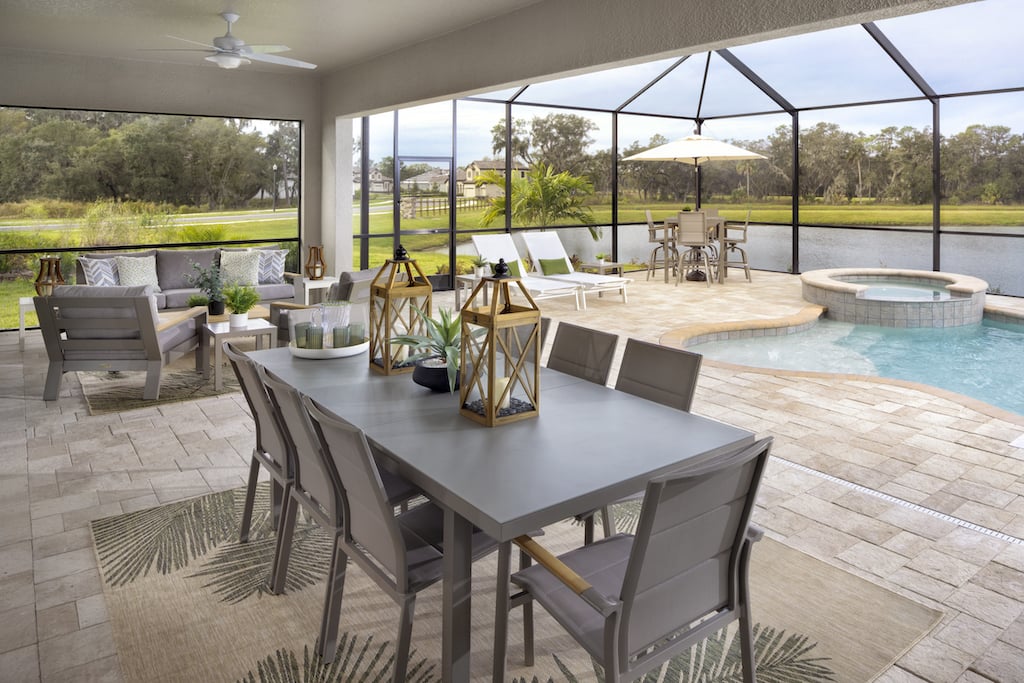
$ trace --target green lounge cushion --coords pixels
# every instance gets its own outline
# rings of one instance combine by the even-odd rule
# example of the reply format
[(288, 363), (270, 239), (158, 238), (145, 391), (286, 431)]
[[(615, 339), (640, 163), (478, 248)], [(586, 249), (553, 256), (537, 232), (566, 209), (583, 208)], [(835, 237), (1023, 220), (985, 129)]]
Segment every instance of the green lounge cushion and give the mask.
[[(509, 270), (509, 275), (513, 277), (522, 277), (522, 273), (521, 273), (518, 260), (513, 260), (511, 261), (506, 261), (506, 265), (508, 266)], [(489, 264), (493, 275), (494, 270), (497, 265), (497, 261)]]
[(541, 270), (544, 275), (571, 274), (568, 264), (564, 258), (556, 258), (554, 259), (539, 259)]

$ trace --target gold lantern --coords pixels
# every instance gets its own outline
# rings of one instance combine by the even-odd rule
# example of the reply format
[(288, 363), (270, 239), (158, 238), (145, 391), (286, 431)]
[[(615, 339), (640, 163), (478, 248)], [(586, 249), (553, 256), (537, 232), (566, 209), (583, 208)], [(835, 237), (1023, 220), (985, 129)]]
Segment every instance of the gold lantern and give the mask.
[(414, 371), (414, 364), (405, 362), (409, 351), (408, 346), (391, 344), (391, 340), (402, 335), (423, 335), (426, 331), (426, 323), (422, 316), (431, 316), (432, 289), (431, 284), (415, 260), (410, 259), (405, 249), (399, 244), (392, 259), (388, 259), (371, 283), (369, 352), (370, 368), (387, 375)]
[[(495, 267), (494, 276), (481, 278), (461, 312), (462, 329), (460, 347), (460, 414), (489, 427), (538, 416), (540, 385), (540, 310), (519, 278), (510, 276), (508, 267), (502, 258)], [(526, 303), (512, 303), (511, 296), (514, 291), (520, 291)]]
[(326, 262), (324, 258), (323, 245), (310, 245), (305, 271), (306, 275), (310, 280), (322, 280), (326, 271)]
[(35, 288), (39, 296), (48, 296), (52, 293), (54, 286), (65, 284), (61, 269), (60, 257), (56, 256), (42, 256), (40, 259), (40, 266), (38, 275), (35, 281)]

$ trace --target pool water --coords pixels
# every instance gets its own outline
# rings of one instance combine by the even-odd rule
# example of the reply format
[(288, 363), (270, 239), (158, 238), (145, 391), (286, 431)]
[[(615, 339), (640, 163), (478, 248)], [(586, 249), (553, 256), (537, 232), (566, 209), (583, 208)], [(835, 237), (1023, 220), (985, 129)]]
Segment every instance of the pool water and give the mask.
[(947, 328), (893, 328), (822, 320), (808, 330), (790, 335), (703, 343), (690, 349), (716, 360), (756, 367), (878, 376), (927, 384), (963, 394), (1024, 416), (1024, 326), (985, 322), (981, 324)]
[(909, 301), (945, 301), (951, 298), (949, 292), (943, 289), (925, 285), (901, 284), (897, 285), (890, 285), (872, 286), (862, 292), (862, 298), (876, 300)]

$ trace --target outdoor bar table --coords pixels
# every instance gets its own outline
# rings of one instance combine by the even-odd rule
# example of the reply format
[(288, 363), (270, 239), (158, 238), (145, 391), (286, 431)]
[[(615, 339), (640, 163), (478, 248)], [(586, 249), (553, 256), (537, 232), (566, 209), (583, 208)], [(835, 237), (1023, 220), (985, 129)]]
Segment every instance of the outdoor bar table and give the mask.
[(370, 372), (366, 355), (326, 360), (294, 359), (287, 348), (250, 352), (252, 359), (363, 430), (369, 441), (382, 451), (383, 466), (415, 483), (444, 510), (442, 681), (451, 682), (470, 680), (471, 527), (475, 526), (502, 542), (642, 490), (650, 478), (670, 471), (693, 459), (709, 457), (754, 441), (752, 432), (668, 407), (548, 369), (541, 369), (540, 416), (490, 429), (458, 414), (458, 394), (434, 393), (413, 383), (409, 375), (384, 376)]

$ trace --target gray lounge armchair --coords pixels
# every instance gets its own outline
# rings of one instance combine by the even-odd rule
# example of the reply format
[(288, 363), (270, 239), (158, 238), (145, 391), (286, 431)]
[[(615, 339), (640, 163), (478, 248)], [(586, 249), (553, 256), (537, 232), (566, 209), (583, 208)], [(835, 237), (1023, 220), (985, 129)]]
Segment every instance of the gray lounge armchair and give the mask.
[[(768, 438), (649, 481), (636, 535), (619, 534), (555, 557), (527, 535), (516, 538), (516, 544), (532, 555), (537, 564), (513, 575), (510, 581), (523, 591), (510, 598), (513, 607), (536, 599), (603, 668), (606, 682), (633, 681), (738, 619), (744, 682), (755, 683), (755, 668), (749, 598), (748, 572), (751, 547), (763, 534), (749, 522), (772, 440)], [(495, 680), (503, 680), (506, 644), (498, 639), (506, 633), (506, 625), (496, 624)], [(507, 610), (495, 617), (506, 621)]]
[[(56, 286), (51, 296), (33, 298), (50, 366), (43, 393), (44, 400), (57, 400), (63, 373), (75, 371), (143, 371), (147, 373), (143, 397), (147, 400), (159, 399), (161, 371), (175, 353), (184, 353), (197, 348), (201, 339), (201, 328), (206, 319), (206, 307), (197, 307), (181, 311), (158, 314), (156, 300), (151, 286)], [(200, 371), (199, 354), (196, 354), (196, 369)]]
[[(380, 267), (371, 268), (357, 271), (345, 271), (339, 276), (338, 280), (330, 286), (323, 300), (329, 302), (348, 301), (354, 303), (368, 302), (370, 298), (370, 286)], [(271, 302), (269, 320), (278, 327), (278, 345), (287, 346), (290, 340), (289, 325), (289, 311), (307, 309), (312, 306), (295, 302), (281, 301)]]

